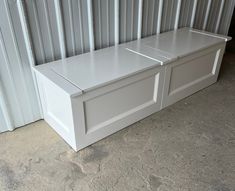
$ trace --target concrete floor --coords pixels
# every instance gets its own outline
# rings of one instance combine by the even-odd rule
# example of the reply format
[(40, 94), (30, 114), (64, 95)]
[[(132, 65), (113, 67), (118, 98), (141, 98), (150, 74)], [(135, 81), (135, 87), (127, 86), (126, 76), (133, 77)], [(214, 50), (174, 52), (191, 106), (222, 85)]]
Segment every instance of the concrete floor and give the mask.
[(43, 120), (8, 133), (0, 134), (0, 190), (19, 190), (26, 191), (30, 190), (51, 191), (73, 190), (86, 191), (130, 191), (134, 190), (149, 191), (173, 191), (177, 190), (204, 191), (226, 191), (235, 190), (235, 55), (227, 54), (224, 59), (220, 77), (217, 83), (135, 124), (77, 153), (72, 150)]

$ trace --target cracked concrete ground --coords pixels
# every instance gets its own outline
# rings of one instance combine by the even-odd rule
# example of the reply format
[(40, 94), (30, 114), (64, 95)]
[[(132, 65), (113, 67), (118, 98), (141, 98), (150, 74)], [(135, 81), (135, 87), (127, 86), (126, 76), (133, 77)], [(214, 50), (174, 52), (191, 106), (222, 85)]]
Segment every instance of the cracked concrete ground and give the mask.
[(82, 191), (130, 191), (134, 190), (149, 191), (174, 191), (178, 190), (203, 191), (228, 191), (235, 190), (235, 55), (227, 54), (224, 59), (220, 77), (217, 83), (135, 124), (81, 151), (76, 153), (42, 120), (11, 132), (0, 134), (0, 191), (12, 190), (23, 191), (35, 190), (44, 191), (67, 191), (71, 190)]

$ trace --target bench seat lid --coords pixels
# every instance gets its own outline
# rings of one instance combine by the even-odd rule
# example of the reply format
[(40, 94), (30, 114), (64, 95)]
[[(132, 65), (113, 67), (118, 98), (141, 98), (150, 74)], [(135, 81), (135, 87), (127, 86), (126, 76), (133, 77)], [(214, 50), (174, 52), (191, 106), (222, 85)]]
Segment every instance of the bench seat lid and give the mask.
[(146, 70), (151, 68), (169, 63), (179, 58), (220, 43), (230, 40), (232, 38), (189, 28), (183, 28), (178, 30), (159, 34), (120, 45), (119, 46), (111, 47), (64, 59), (56, 61), (35, 67), (35, 70), (49, 78), (49, 73), (54, 73), (52, 76), (55, 83), (59, 77), (64, 80), (60, 80), (63, 84), (59, 83), (57, 84), (63, 88), (69, 86), (65, 83), (70, 83), (69, 91), (72, 92), (76, 91), (75, 87), (79, 90), (78, 94), (97, 88)]
[(110, 83), (143, 71), (161, 65), (164, 60), (149, 59), (145, 57), (135, 53), (127, 50), (121, 46), (111, 47), (96, 51), (72, 57), (62, 60), (54, 62), (50, 65), (50, 69), (80, 89), (85, 92), (93, 89), (99, 87), (106, 85)]
[[(128, 43), (126, 46), (127, 48), (139, 53), (147, 55), (150, 57), (155, 57), (155, 53), (159, 53), (166, 58), (171, 61), (180, 57), (186, 56), (192, 53), (196, 52), (225, 41), (231, 40), (231, 37), (220, 35), (215, 34), (190, 28), (182, 28), (177, 30), (163, 33), (145, 38), (138, 40), (138, 44), (136, 41)], [(168, 62), (164, 62), (165, 64)]]

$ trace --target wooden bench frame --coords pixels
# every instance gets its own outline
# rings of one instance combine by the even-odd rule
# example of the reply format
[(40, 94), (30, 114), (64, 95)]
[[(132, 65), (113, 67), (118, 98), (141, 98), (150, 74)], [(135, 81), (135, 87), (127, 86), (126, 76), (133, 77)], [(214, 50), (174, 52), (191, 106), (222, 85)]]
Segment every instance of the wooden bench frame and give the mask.
[[(144, 39), (136, 44), (134, 42), (120, 45), (120, 48), (133, 53), (133, 59), (139, 60), (144, 58), (148, 63), (151, 59), (152, 66), (129, 74), (108, 82), (84, 89), (80, 88), (69, 79), (65, 78), (51, 69), (62, 61), (57, 61), (47, 64), (35, 67), (39, 91), (43, 109), (44, 118), (57, 133), (76, 151), (78, 151), (93, 143), (154, 113), (216, 82), (218, 75), (226, 43), (230, 38), (216, 35), (199, 31), (200, 35), (208, 35), (212, 38), (222, 39), (218, 42), (189, 53), (185, 55), (175, 55), (164, 50), (158, 49), (152, 50), (144, 45), (152, 37)], [(182, 31), (190, 32), (191, 29), (183, 29)], [(101, 54), (109, 49), (101, 50)]]

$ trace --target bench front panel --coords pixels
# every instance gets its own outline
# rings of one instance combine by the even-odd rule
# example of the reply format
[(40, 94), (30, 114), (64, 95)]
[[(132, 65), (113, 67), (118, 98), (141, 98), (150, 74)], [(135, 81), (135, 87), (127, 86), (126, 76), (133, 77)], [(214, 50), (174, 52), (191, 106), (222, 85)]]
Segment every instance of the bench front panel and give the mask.
[(170, 64), (166, 66), (166, 71), (164, 89), (163, 103), (163, 107), (170, 105), (206, 87), (216, 82), (217, 80), (218, 74), (224, 51), (224, 44), (221, 44), (190, 55)]

